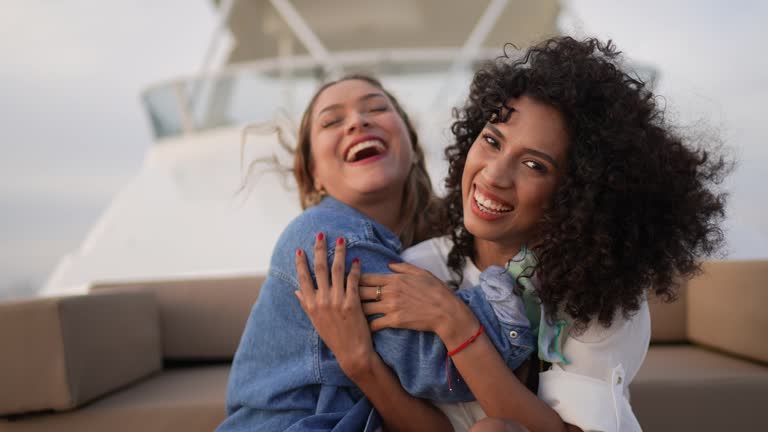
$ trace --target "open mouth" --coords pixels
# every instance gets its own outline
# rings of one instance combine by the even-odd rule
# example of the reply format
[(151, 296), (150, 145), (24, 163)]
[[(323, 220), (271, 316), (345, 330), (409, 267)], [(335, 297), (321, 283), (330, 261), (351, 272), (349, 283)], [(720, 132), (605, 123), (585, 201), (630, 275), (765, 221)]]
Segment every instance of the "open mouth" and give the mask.
[(480, 192), (476, 186), (475, 187), (473, 193), (473, 199), (479, 210), (490, 215), (502, 215), (510, 212), (514, 210), (514, 208), (511, 204), (495, 200)]
[(383, 154), (386, 150), (386, 148), (380, 140), (367, 140), (354, 145), (347, 151), (345, 159), (346, 162), (357, 162), (372, 158)]

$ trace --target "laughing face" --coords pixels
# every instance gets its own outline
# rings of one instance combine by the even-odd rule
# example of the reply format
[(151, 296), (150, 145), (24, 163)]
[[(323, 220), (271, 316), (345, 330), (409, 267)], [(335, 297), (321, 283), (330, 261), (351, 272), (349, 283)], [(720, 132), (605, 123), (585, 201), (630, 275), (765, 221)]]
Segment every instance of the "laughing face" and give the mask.
[(316, 188), (324, 188), (328, 193), (341, 201), (353, 206), (368, 201), (401, 196), (406, 179), (415, 158), (406, 125), (382, 90), (363, 80), (352, 79), (342, 81), (327, 88), (318, 96), (311, 114), (311, 172)]
[(505, 123), (488, 123), (472, 145), (468, 153), (462, 177), (462, 189), (464, 220), (467, 230), (474, 235), (478, 251), (485, 249), (484, 244), (494, 243), (494, 249), (504, 249), (506, 253), (516, 253), (522, 244), (535, 242), (538, 225), (566, 168), (568, 137), (563, 116), (554, 108), (523, 96), (506, 103), (514, 109)]

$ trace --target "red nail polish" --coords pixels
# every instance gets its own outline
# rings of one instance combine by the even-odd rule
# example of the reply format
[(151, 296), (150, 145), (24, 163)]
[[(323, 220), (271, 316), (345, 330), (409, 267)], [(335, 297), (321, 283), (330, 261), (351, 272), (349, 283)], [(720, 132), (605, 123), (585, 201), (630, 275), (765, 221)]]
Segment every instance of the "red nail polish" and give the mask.
[(302, 256), (302, 252), (303, 253), (301, 249), (298, 249), (296, 252), (297, 256)]
[(323, 240), (324, 238), (324, 234), (321, 232), (317, 234), (317, 239), (319, 240)]
[(344, 239), (341, 237), (340, 236), (337, 240), (337, 244), (340, 245), (344, 244)]
[(359, 259), (358, 258), (354, 258), (353, 261), (353, 263), (359, 263)]

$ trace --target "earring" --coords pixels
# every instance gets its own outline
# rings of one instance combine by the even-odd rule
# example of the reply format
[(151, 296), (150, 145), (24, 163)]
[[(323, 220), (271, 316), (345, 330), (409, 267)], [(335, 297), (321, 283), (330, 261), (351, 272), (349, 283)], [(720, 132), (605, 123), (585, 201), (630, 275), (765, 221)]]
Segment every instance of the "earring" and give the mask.
[(318, 187), (316, 185), (315, 188), (311, 196), (311, 205), (315, 205), (319, 203), (327, 194), (327, 192), (324, 188), (323, 186)]

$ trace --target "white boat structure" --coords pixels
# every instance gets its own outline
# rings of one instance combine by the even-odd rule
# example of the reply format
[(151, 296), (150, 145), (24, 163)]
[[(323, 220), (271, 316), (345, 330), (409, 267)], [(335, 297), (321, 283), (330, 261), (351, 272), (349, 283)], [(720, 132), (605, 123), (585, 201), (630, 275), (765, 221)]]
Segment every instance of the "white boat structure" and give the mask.
[[(140, 173), (118, 194), (78, 248), (62, 259), (44, 286), (43, 295), (86, 292), (95, 283), (260, 275), (266, 272), (273, 244), (286, 224), (300, 211), (296, 190), (267, 163), (249, 184), (249, 193), (238, 193), (243, 176), (240, 164), (274, 155), (290, 166), (290, 154), (280, 146), (274, 133), (249, 133), (241, 156), (241, 136), (247, 124), (268, 125), (281, 117), (295, 123), (315, 89), (325, 81), (354, 71), (376, 75), (397, 95), (417, 124), (435, 181), (439, 183), (443, 173), (442, 150), (449, 140), (450, 109), (464, 96), (475, 63), (501, 55), (507, 42), (521, 47), (555, 33), (560, 3), (496, 0), (475, 2), (431, 0), (352, 1), (226, 0), (216, 2), (222, 15), (219, 28), (212, 38), (200, 75), (153, 85), (144, 92), (143, 101), (154, 129), (156, 141), (147, 153)], [(224, 66), (214, 68), (210, 65), (217, 52), (230, 48)]]

